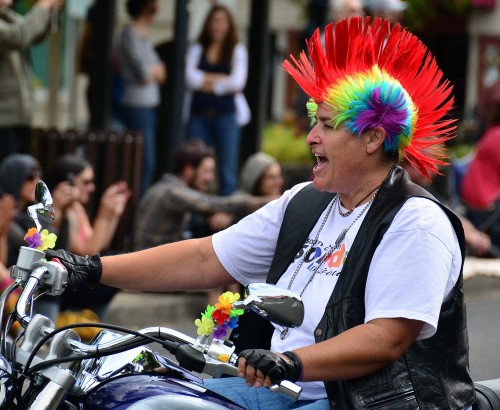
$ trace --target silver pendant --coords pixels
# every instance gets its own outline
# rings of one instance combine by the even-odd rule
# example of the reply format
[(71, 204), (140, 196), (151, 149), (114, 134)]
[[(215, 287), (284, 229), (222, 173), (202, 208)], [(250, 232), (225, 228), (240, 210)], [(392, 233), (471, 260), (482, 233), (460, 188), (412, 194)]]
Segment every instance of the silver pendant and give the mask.
[(286, 327), (280, 332), (280, 339), (283, 340), (285, 339), (289, 331), (289, 329), (290, 328)]
[(337, 249), (345, 238), (347, 231), (347, 229), (343, 229), (339, 236), (335, 242), (334, 247), (334, 249)]

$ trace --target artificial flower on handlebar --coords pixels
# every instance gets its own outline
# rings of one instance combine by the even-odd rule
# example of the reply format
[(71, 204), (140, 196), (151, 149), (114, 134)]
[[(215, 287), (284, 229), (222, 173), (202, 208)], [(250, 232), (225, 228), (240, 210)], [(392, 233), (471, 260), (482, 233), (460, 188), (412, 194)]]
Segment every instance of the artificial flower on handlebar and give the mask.
[(54, 248), (57, 238), (57, 236), (53, 233), (49, 233), (48, 229), (44, 229), (40, 232), (38, 232), (37, 228), (30, 228), (23, 239), (28, 243), (28, 247), (43, 251)]
[(218, 301), (215, 305), (208, 305), (205, 311), (201, 314), (201, 318), (195, 320), (195, 324), (198, 328), (196, 333), (200, 336), (208, 336), (212, 335), (216, 339), (221, 339), (225, 337), (230, 329), (235, 329), (238, 325), (238, 317), (244, 313), (243, 309), (235, 309), (233, 305), (240, 297), (239, 293), (233, 293), (229, 291), (219, 296)]

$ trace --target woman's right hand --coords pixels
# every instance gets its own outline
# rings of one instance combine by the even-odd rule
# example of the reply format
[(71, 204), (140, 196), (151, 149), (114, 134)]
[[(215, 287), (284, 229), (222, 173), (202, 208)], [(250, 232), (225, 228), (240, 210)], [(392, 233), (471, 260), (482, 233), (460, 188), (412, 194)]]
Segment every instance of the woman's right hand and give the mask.
[(167, 77), (167, 69), (166, 65), (162, 62), (158, 62), (158, 63), (152, 65), (150, 69), (151, 78), (152, 82), (156, 82), (160, 84), (162, 84), (166, 81)]
[(77, 189), (72, 186), (68, 181), (63, 181), (57, 185), (54, 189), (52, 193), (53, 201), (55, 210), (64, 213), (71, 204), (77, 199), (78, 195)]

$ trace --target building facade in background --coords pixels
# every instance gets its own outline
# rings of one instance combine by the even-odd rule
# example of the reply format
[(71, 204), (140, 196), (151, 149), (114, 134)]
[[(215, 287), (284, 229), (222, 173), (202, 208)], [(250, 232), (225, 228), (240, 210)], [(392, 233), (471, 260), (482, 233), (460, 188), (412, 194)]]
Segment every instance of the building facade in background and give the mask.
[[(442, 17), (416, 33), (429, 47), (436, 56), (446, 76), (455, 84), (458, 114), (461, 115), (477, 106), (488, 92), (488, 88), (500, 78), (500, 6), (496, 0), (472, 0), (473, 8), (466, 18), (459, 19)], [(45, 44), (34, 50), (33, 56), (35, 69), (38, 74), (34, 80), (37, 88), (34, 127), (48, 127), (85, 129), (88, 121), (88, 113), (84, 97), (87, 79), (78, 69), (77, 60), (86, 10), (94, 0), (66, 0), (66, 10), (58, 32), (54, 33)], [(290, 85), (281, 67), (282, 60), (291, 52), (297, 52), (299, 34), (306, 24), (304, 1), (270, 0), (270, 13), (269, 36), (271, 43), (269, 59), (268, 84), (267, 112), (270, 120), (280, 120), (293, 108), (290, 99)], [(162, 0), (160, 12), (150, 37), (155, 45), (173, 40), (176, 0)], [(225, 4), (233, 11), (243, 42), (248, 40), (251, 0), (223, 0)], [(191, 0), (188, 5), (189, 15), (189, 41), (195, 38), (211, 2), (204, 0)], [(128, 20), (125, 11), (125, 0), (116, 0), (115, 32)]]

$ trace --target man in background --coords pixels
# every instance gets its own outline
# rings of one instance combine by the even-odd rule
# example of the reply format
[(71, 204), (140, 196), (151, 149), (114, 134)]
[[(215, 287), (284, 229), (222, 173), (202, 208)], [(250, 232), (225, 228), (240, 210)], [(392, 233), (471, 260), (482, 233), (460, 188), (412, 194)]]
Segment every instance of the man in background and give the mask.
[[(219, 212), (241, 215), (247, 214), (257, 209), (270, 201), (274, 197), (258, 197), (241, 194), (223, 197), (210, 194), (209, 191), (215, 179), (215, 161), (213, 151), (200, 140), (194, 139), (181, 144), (177, 148), (174, 153), (173, 174), (164, 174), (161, 179), (148, 189), (141, 200), (136, 215), (134, 234), (134, 249), (139, 250), (171, 242), (179, 241), (189, 235), (188, 231), (193, 213), (209, 215)], [(229, 217), (225, 226), (218, 220), (218, 226), (211, 226), (214, 231), (222, 229), (232, 223), (233, 219)]]

